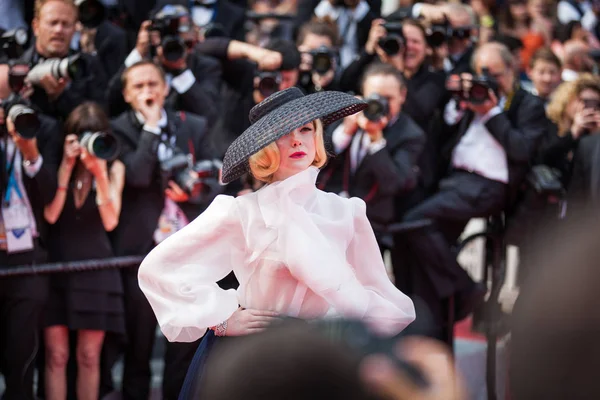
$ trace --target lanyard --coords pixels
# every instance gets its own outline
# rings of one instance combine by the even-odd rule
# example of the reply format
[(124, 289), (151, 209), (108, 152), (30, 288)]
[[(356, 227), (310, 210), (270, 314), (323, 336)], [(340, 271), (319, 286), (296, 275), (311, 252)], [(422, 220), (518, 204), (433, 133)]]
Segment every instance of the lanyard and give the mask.
[[(15, 166), (15, 162), (16, 156), (18, 150), (15, 147), (12, 154), (11, 160), (6, 167), (7, 168), (6, 173), (8, 178), (8, 182), (7, 187), (5, 190), (3, 201), (3, 207), (7, 207), (10, 203), (11, 194), (13, 189), (15, 189), (20, 200), (23, 196), (23, 195), (19, 186), (16, 179), (16, 175), (14, 170)], [(5, 142), (5, 153), (8, 157), (8, 142)]]

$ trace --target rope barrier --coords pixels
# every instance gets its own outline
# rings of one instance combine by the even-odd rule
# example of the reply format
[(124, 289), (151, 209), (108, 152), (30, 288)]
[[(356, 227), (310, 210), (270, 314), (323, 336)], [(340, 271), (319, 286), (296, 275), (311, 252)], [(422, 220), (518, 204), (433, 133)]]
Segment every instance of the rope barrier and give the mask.
[(0, 267), (0, 278), (5, 277), (9, 277), (66, 272), (77, 272), (118, 268), (126, 268), (136, 266), (140, 264), (145, 256), (125, 256), (123, 257), (118, 257), (103, 259), (84, 260), (80, 261), (51, 263), (35, 265), (9, 266), (4, 266)]

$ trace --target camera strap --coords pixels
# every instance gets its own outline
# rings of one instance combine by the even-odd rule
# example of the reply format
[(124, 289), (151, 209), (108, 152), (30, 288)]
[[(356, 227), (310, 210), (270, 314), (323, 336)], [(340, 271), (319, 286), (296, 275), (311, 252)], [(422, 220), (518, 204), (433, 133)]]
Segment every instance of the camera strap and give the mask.
[(3, 175), (3, 184), (2, 203), (2, 207), (4, 208), (8, 207), (10, 202), (11, 190), (14, 188), (17, 192), (19, 199), (23, 197), (18, 184), (17, 185), (15, 174), (14, 176), (14, 171), (16, 156), (18, 150), (15, 145), (10, 162), (8, 162), (8, 140), (4, 140), (4, 160), (7, 160), (6, 167), (2, 169)]

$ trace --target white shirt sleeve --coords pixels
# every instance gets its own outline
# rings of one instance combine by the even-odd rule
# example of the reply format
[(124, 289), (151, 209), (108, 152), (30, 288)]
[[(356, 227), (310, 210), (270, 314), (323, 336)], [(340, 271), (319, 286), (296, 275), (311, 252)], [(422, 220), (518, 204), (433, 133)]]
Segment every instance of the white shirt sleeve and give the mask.
[(32, 164), (23, 164), (23, 168), (26, 175), (30, 178), (34, 178), (40, 170), (43, 164), (43, 158), (41, 154), (40, 154), (36, 161)]
[(127, 57), (124, 62), (124, 63), (127, 68), (140, 61), (142, 61), (142, 57), (140, 53), (138, 52), (136, 48), (134, 48)]
[(558, 19), (561, 24), (567, 24), (571, 21), (576, 20), (574, 21), (578, 21), (581, 19), (578, 11), (570, 4), (566, 1), (559, 1), (557, 9), (557, 13)]
[(342, 123), (336, 128), (332, 134), (332, 140), (334, 148), (335, 153), (338, 154), (342, 153), (350, 144), (352, 140), (353, 136), (345, 133), (344, 128), (344, 124)]
[(160, 328), (170, 342), (192, 342), (202, 337), (209, 327), (214, 326), (228, 319), (238, 308), (237, 292), (233, 289), (223, 290), (216, 283), (227, 276), (235, 266), (244, 265), (245, 255), (244, 239), (234, 198), (230, 196), (219, 195), (203, 213), (188, 225), (162, 242), (149, 253), (140, 266), (138, 276), (140, 288), (147, 298), (157, 318)]

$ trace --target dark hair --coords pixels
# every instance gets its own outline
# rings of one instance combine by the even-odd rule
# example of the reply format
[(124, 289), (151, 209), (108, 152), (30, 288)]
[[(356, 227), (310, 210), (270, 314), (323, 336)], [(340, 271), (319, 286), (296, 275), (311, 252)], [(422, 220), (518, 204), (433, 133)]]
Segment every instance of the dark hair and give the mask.
[(127, 84), (127, 78), (130, 71), (135, 68), (148, 65), (154, 67), (159, 73), (163, 82), (166, 82), (166, 75), (164, 71), (161, 66), (150, 60), (142, 60), (133, 64), (125, 69), (121, 75), (121, 81), (123, 90)]
[(281, 70), (286, 71), (293, 70), (299, 68), (301, 60), (301, 56), (295, 44), (291, 41), (283, 39), (276, 38), (269, 41), (269, 43), (265, 47), (266, 49), (278, 52), (282, 54), (282, 61)]
[(554, 64), (556, 66), (560, 69), (562, 67), (560, 59), (556, 55), (553, 51), (549, 48), (544, 47), (537, 50), (532, 56), (529, 63), (529, 67), (532, 69), (537, 61), (543, 61)]
[(85, 132), (104, 132), (110, 130), (110, 124), (107, 115), (101, 106), (94, 102), (84, 102), (75, 108), (69, 115), (65, 123), (65, 135), (72, 134), (79, 135)]
[(376, 398), (367, 394), (358, 374), (360, 358), (350, 347), (336, 343), (303, 321), (287, 321), (282, 326), (271, 328), (262, 333), (233, 338), (229, 338), (214, 345), (201, 378), (196, 387), (194, 399), (207, 400), (230, 400), (239, 399), (250, 400), (273, 399), (299, 400), (303, 399), (320, 400), (372, 400)]
[(364, 85), (368, 77), (377, 75), (382, 76), (393, 76), (399, 83), (401, 88), (406, 88), (406, 81), (404, 77), (400, 71), (393, 66), (389, 64), (383, 63), (375, 63), (368, 67), (364, 73), (362, 77), (360, 88), (361, 88), (361, 92), (364, 91)]
[(333, 46), (336, 47), (339, 45), (339, 35), (337, 30), (337, 26), (328, 16), (323, 18), (316, 18), (302, 25), (300, 28), (296, 42), (299, 47), (303, 43), (305, 39), (308, 34), (313, 34), (319, 36), (325, 36), (329, 38)]

